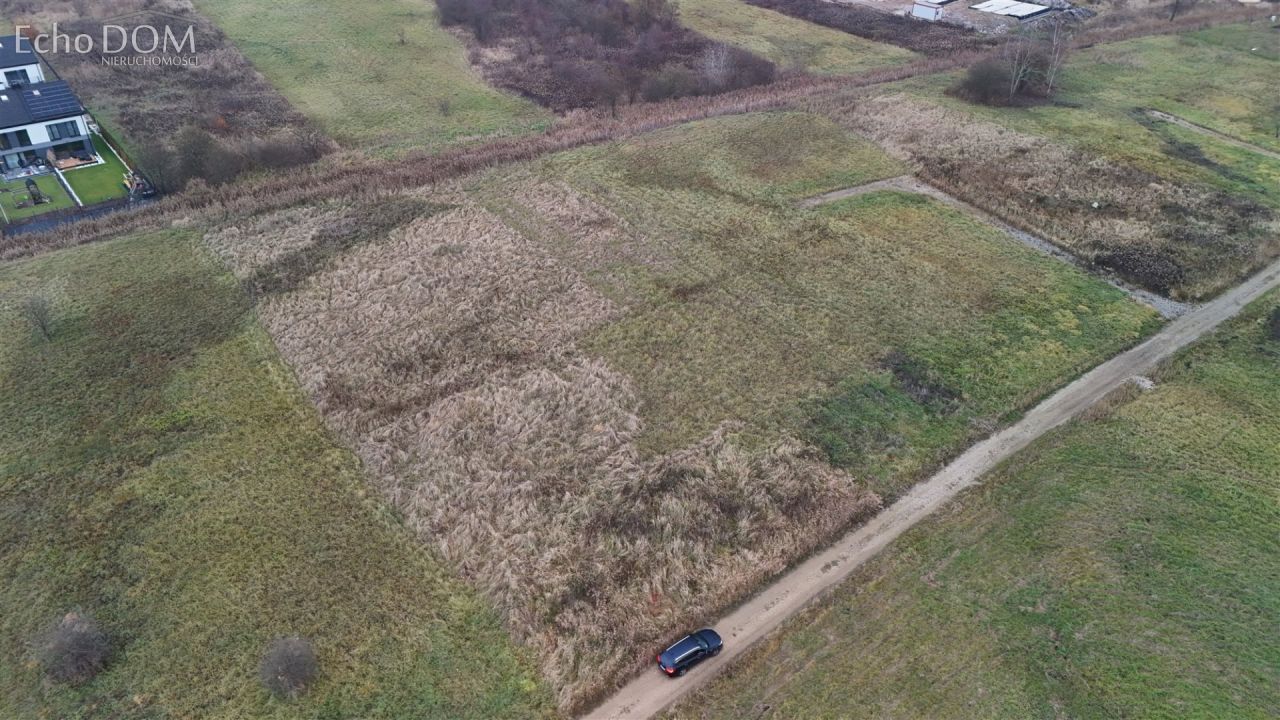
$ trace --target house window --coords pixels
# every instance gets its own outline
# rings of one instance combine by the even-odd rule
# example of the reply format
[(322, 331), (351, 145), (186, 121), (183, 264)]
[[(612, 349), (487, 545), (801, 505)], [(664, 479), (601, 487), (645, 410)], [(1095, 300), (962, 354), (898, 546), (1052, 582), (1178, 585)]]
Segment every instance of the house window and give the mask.
[(16, 141), (15, 147), (31, 146), (32, 144), (28, 131), (24, 129), (23, 130), (19, 130), (14, 133)]
[(47, 129), (51, 140), (58, 140), (80, 136), (79, 126), (75, 120), (65, 122), (49, 125), (48, 124)]
[(10, 134), (8, 133), (0, 133), (0, 150), (7, 150), (13, 147)]
[(30, 83), (30, 78), (28, 72), (24, 69), (18, 69), (5, 72), (5, 76), (6, 84), (11, 87), (17, 85), (25, 85)]

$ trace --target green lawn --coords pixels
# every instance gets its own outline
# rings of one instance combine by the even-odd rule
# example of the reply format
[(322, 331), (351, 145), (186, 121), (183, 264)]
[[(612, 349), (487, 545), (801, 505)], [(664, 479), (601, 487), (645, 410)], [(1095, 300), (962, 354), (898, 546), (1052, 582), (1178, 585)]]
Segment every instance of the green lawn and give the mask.
[[(766, 439), (780, 432), (809, 438), (838, 463), (889, 496), (991, 424), (1000, 422), (1076, 373), (1143, 336), (1158, 324), (1152, 313), (1105, 284), (1040, 254), (963, 214), (923, 197), (895, 192), (877, 193), (816, 210), (796, 209), (795, 198), (898, 174), (904, 170), (875, 147), (822, 118), (802, 113), (768, 113), (699, 122), (617, 144), (565, 153), (519, 171), (499, 173), (478, 190), (492, 208), (587, 272), (598, 290), (628, 310), (623, 316), (591, 333), (583, 343), (633, 379), (640, 395), (649, 451), (667, 451), (702, 438), (726, 418), (746, 421)], [(629, 233), (628, 247), (602, 250), (538, 215), (546, 210), (520, 202), (517, 187), (536, 180), (566, 183), (619, 217)], [(576, 255), (589, 245), (597, 252), (588, 264)], [(945, 396), (945, 402), (927, 398), (926, 386)], [(841, 419), (850, 414), (866, 415), (853, 424)]]
[(896, 65), (910, 60), (916, 54), (901, 48), (876, 42), (748, 4), (739, 0), (679, 0), (680, 21), (692, 29), (716, 40), (748, 49), (779, 64), (782, 68), (796, 68), (820, 74), (851, 74), (872, 68)]
[(96, 166), (65, 171), (64, 176), (83, 204), (87, 206), (110, 200), (127, 197), (128, 192), (123, 183), (123, 177), (128, 169), (113, 152), (100, 136), (94, 134), (93, 139), (96, 150), (105, 162)]
[(949, 509), (908, 533), (835, 592), (671, 715), (688, 718), (1100, 718), (1272, 718), (1280, 716), (1280, 503), (1280, 379), (1280, 341), (1268, 338), (1264, 320), (1280, 303), (1280, 293), (1271, 293), (1235, 322), (1178, 357), (1156, 377), (1158, 388), (1052, 434), (998, 470)]
[[(368, 492), (358, 461), (335, 443), (282, 364), (239, 284), (199, 247), (195, 234), (165, 233), (88, 246), (0, 267), (0, 691), (0, 718), (528, 718), (549, 715), (550, 698), (527, 660), (514, 648), (491, 609), (450, 575)], [(106, 672), (80, 688), (47, 685), (29, 659), (28, 640), (73, 607), (96, 615), (116, 649)], [(322, 676), (309, 694), (293, 704), (270, 700), (256, 680), (260, 652), (274, 636), (297, 633), (315, 640)], [(45, 339), (15, 310), (30, 296), (43, 296), (53, 304), (52, 339)]]
[(434, 3), (415, 0), (387, 0), (376, 3), (357, 3), (334, 0), (281, 0), (270, 4), (245, 0), (197, 0), (197, 6), (220, 26), (253, 63), (299, 110), (316, 121), (342, 145), (387, 153), (434, 148), (500, 135), (535, 131), (547, 125), (551, 115), (531, 102), (492, 88), (469, 66), (464, 45), (438, 25)]
[[(51, 198), (52, 202), (39, 205), (31, 205), (29, 192), (26, 187), (26, 178), (8, 182), (0, 181), (0, 202), (5, 216), (10, 221), (28, 218), (55, 210), (77, 207), (75, 203), (60, 183), (55, 175), (49, 174), (36, 177), (36, 182), (42, 193)], [(19, 208), (18, 203), (25, 203), (27, 207)]]

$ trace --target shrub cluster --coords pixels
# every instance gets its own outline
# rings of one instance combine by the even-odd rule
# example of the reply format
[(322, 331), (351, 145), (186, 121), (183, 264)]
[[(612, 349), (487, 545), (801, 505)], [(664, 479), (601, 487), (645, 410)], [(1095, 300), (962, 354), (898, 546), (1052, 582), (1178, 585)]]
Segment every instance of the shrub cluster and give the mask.
[(86, 682), (98, 674), (105, 666), (110, 654), (110, 644), (108, 639), (91, 617), (73, 611), (64, 616), (35, 641), (35, 657), (50, 680), (76, 685)]
[(620, 102), (652, 101), (695, 95), (712, 94), (772, 82), (777, 72), (774, 64), (747, 51), (716, 43), (680, 25), (676, 8), (669, 0), (590, 0), (442, 0), (438, 3), (442, 25), (466, 27), (481, 46), (502, 48), (502, 52), (472, 53), (493, 81), (559, 111), (583, 107), (616, 107)]
[(297, 637), (285, 637), (274, 640), (268, 647), (262, 659), (259, 670), (260, 679), (265, 688), (280, 698), (295, 699), (306, 691), (318, 673), (318, 662), (310, 642), (305, 639)]
[(286, 130), (267, 136), (218, 137), (203, 128), (191, 125), (179, 131), (171, 143), (156, 142), (139, 151), (137, 160), (159, 190), (163, 192), (175, 192), (184, 189), (190, 181), (198, 179), (210, 185), (223, 184), (246, 172), (264, 169), (282, 169), (307, 164), (318, 159), (331, 149), (331, 144), (325, 137), (310, 129)]

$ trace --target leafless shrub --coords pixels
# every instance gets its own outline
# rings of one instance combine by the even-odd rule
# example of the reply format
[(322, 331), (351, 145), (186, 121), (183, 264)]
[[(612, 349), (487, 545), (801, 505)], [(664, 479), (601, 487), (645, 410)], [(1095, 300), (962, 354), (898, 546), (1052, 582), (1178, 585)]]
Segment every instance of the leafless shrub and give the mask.
[(295, 699), (306, 692), (318, 673), (318, 664), (312, 645), (308, 640), (298, 637), (287, 637), (274, 640), (268, 647), (261, 661), (259, 669), (259, 678), (265, 688), (279, 698)]
[(52, 339), (53, 331), (53, 311), (52, 304), (47, 297), (40, 295), (32, 295), (21, 302), (21, 312), (32, 328), (47, 341)]
[(72, 612), (65, 615), (35, 641), (35, 656), (47, 676), (54, 681), (75, 685), (89, 681), (105, 668), (111, 650), (109, 640), (91, 616)]
[(1008, 90), (1013, 80), (1007, 64), (996, 59), (986, 58), (970, 67), (956, 88), (956, 94), (972, 102), (988, 105), (1005, 105), (1009, 100)]

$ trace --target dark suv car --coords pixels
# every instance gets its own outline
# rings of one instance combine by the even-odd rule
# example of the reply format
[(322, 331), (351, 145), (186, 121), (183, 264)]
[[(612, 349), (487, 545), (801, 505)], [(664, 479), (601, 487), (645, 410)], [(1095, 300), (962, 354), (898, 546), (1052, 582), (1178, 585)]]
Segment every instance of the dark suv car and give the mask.
[(723, 647), (723, 640), (714, 630), (707, 628), (697, 631), (683, 638), (658, 655), (656, 659), (659, 666), (667, 675), (673, 677), (683, 675), (687, 669), (708, 657), (718, 655)]

